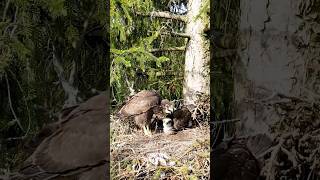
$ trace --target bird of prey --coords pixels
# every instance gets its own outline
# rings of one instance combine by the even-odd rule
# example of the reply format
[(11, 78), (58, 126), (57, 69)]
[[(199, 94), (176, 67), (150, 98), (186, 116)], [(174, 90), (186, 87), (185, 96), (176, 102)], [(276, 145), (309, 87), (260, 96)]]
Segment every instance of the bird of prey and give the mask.
[(172, 114), (173, 123), (173, 127), (177, 130), (181, 130), (185, 128), (193, 126), (192, 125), (192, 118), (191, 113), (187, 107), (184, 106), (180, 109), (175, 110)]
[(57, 180), (62, 179), (76, 179), (80, 180), (95, 179), (108, 179), (109, 176), (106, 169), (109, 162), (109, 158), (107, 154), (107, 141), (109, 136), (107, 130), (108, 119), (107, 117), (109, 112), (107, 106), (108, 99), (106, 95), (101, 94), (91, 98), (85, 102), (68, 110), (68, 113), (65, 112), (59, 121), (44, 128), (42, 133), (33, 144), (39, 144), (31, 155), (24, 163), (18, 174), (11, 178), (12, 179), (20, 180), (25, 179), (41, 180), (46, 179), (50, 180), (53, 179)]
[(268, 136), (264, 134), (256, 134), (258, 135), (251, 136), (247, 138), (234, 138), (228, 142), (224, 142), (220, 143), (217, 147), (213, 148), (211, 155), (212, 161), (212, 171), (213, 179), (226, 180), (255, 180), (259, 179), (260, 173), (260, 161), (256, 158), (265, 153), (272, 144), (272, 140)]
[(212, 169), (213, 179), (226, 180), (257, 180), (259, 176), (260, 170), (258, 162), (255, 158), (251, 153), (244, 143), (234, 140), (231, 141), (231, 142), (220, 144), (217, 148), (213, 150), (212, 154), (213, 158), (212, 159), (213, 167)]
[(118, 115), (120, 118), (124, 118), (133, 117), (135, 124), (140, 127), (143, 131), (145, 135), (150, 136), (152, 135), (150, 128), (152, 123), (152, 119), (154, 115), (158, 116), (161, 120), (164, 115), (162, 114), (165, 113), (172, 113), (173, 109), (173, 108), (169, 101), (165, 99), (161, 101), (161, 98), (159, 94), (155, 91), (145, 90), (141, 91), (130, 98), (123, 107), (119, 110)]

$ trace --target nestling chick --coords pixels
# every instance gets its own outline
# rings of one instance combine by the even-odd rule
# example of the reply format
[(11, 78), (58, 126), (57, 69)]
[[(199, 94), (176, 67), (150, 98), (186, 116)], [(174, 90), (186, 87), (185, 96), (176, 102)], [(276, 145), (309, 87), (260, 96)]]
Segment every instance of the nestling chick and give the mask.
[(168, 135), (175, 134), (176, 132), (176, 131), (173, 126), (173, 120), (169, 118), (164, 118), (163, 121), (163, 132), (166, 134), (170, 134)]

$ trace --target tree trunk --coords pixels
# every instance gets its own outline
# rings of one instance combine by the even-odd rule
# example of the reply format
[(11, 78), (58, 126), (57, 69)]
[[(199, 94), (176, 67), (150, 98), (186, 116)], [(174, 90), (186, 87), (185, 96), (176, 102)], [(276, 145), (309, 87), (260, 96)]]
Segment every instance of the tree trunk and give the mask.
[(236, 117), (241, 119), (242, 124), (239, 128), (241, 134), (254, 134), (260, 132), (268, 133), (270, 125), (274, 123), (278, 116), (273, 108), (267, 108), (266, 105), (276, 98), (279, 94), (298, 97), (306, 94), (306, 89), (311, 85), (306, 78), (306, 67), (308, 61), (310, 64), (313, 58), (319, 55), (319, 50), (315, 47), (310, 46), (311, 31), (317, 24), (305, 20), (313, 17), (308, 15), (312, 10), (313, 3), (308, 3), (303, 1), (291, 0), (278, 0), (258, 1), (242, 0), (240, 6), (241, 10), (240, 25), (239, 29), (240, 33), (240, 45), (238, 49), (240, 58), (235, 65), (235, 99)]
[(186, 33), (191, 37), (188, 43), (186, 50), (185, 64), (184, 75), (184, 81), (183, 94), (186, 104), (194, 104), (198, 99), (197, 93), (209, 94), (209, 57), (210, 59), (209, 50), (209, 43), (203, 35), (205, 28), (205, 23), (203, 18), (202, 20), (200, 15), (198, 18), (196, 18), (199, 14), (204, 0), (190, 0), (187, 5), (188, 9), (187, 18)]

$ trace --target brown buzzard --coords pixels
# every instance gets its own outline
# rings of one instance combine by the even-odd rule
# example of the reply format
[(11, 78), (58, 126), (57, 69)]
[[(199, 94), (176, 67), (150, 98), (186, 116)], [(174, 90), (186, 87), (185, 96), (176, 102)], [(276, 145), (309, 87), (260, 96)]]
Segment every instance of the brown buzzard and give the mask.
[(109, 176), (106, 169), (109, 162), (107, 147), (108, 133), (107, 128), (108, 121), (107, 96), (102, 94), (94, 97), (76, 107), (68, 113), (64, 114), (59, 122), (45, 128), (40, 138), (37, 139), (42, 142), (34, 142), (34, 144), (39, 144), (33, 153), (25, 162), (23, 166), (19, 171), (20, 175), (12, 178), (13, 179), (32, 179), (36, 180), (49, 179), (77, 179), (81, 180), (90, 179), (108, 179)]
[(226, 180), (255, 180), (259, 179), (261, 163), (256, 157), (260, 157), (271, 147), (273, 142), (271, 138), (267, 135), (263, 134), (259, 134), (251, 136), (244, 138), (236, 138), (234, 137), (231, 141), (223, 142), (213, 149), (211, 153), (212, 163), (212, 171), (213, 179)]
[(135, 124), (140, 127), (143, 131), (145, 135), (151, 136), (152, 134), (150, 128), (150, 127), (152, 123), (152, 119), (154, 114), (158, 116), (161, 120), (163, 116), (163, 112), (170, 113), (172, 113), (173, 109), (169, 101), (165, 99), (161, 101), (161, 98), (159, 94), (155, 91), (146, 90), (142, 90), (129, 99), (126, 103), (120, 110), (117, 114), (122, 118), (124, 118), (133, 117)]

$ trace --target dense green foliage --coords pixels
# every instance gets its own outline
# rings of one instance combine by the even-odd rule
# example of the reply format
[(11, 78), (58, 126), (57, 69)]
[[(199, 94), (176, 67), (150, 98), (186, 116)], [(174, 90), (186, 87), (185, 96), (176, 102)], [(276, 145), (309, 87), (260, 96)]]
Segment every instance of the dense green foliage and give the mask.
[[(0, 53), (0, 141), (0, 167), (11, 168), (17, 163), (18, 145), (30, 138), (46, 123), (56, 120), (58, 113), (61, 109), (66, 97), (52, 62), (54, 57), (62, 64), (64, 78), (68, 81), (73, 64), (76, 66), (73, 85), (80, 91), (79, 95), (83, 100), (88, 98), (91, 89), (106, 90), (106, 78), (109, 74), (108, 59), (108, 13), (107, 9), (108, 5), (105, 0), (85, 0), (81, 1), (73, 0), (2, 0), (0, 4)], [(18, 137), (18, 140), (8, 139)], [(7, 102), (12, 101), (12, 106)]]
[(161, 19), (150, 16), (143, 16), (140, 14), (148, 14), (154, 10), (161, 11), (169, 11), (168, 1), (161, 2), (149, 0), (133, 0), (129, 1), (125, 0), (111, 0), (110, 10), (111, 26), (111, 56), (112, 60), (111, 71), (111, 76), (112, 98), (115, 104), (120, 104), (129, 93), (130, 86), (136, 91), (144, 89), (154, 89), (158, 91), (165, 97), (171, 99), (180, 99), (182, 92), (183, 73), (184, 61), (184, 51), (176, 52), (165, 51), (151, 52), (155, 49), (161, 49), (173, 47), (180, 47), (185, 45), (185, 39), (168, 35), (171, 31), (180, 32), (184, 31), (182, 22), (165, 19)]
[[(222, 57), (216, 57), (212, 56), (211, 63), (212, 61), (211, 70), (211, 94), (212, 98), (211, 98), (214, 111), (214, 115), (216, 120), (225, 120), (233, 118), (233, 99), (234, 95), (233, 82), (233, 62), (237, 60), (238, 56), (234, 55)], [(212, 23), (213, 31), (221, 32), (222, 36), (229, 34), (236, 34), (238, 28), (239, 14), (239, 7), (240, 1), (236, 0), (237, 1), (232, 0), (222, 1), (218, 0), (211, 2), (213, 7), (212, 14)], [(211, 52), (215, 54), (222, 53), (227, 49), (220, 48), (213, 45), (212, 46)], [(237, 38), (233, 37), (235, 39)]]

